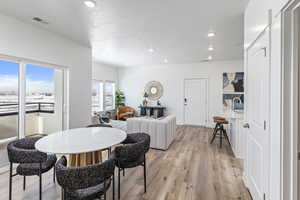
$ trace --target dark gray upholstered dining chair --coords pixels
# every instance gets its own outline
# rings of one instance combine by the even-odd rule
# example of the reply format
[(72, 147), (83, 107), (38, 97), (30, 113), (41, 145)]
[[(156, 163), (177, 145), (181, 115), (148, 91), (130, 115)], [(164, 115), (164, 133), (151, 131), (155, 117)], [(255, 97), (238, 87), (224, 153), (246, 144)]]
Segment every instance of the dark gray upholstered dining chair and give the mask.
[(93, 200), (102, 196), (106, 199), (106, 192), (109, 188), (112, 180), (113, 184), (113, 200), (114, 198), (114, 178), (115, 160), (109, 159), (103, 162), (98, 164), (80, 167), (67, 167), (67, 160), (65, 156), (61, 157), (55, 166), (56, 170), (56, 175), (58, 184), (62, 187), (63, 191), (63, 200)]
[(126, 139), (121, 143), (124, 145), (118, 146), (117, 146), (113, 152), (111, 157), (116, 160), (116, 165), (118, 168), (118, 199), (120, 199), (120, 174), (123, 169), (123, 176), (124, 174), (125, 176), (124, 171), (126, 168), (133, 168), (139, 166), (143, 166), (144, 170), (144, 191), (146, 194), (146, 154), (149, 150), (150, 146), (150, 137), (148, 134), (142, 133), (135, 133), (131, 134), (128, 134)]
[[(39, 176), (39, 199), (42, 200), (42, 174), (50, 170), (56, 163), (57, 159), (55, 155), (48, 155), (35, 149), (35, 143), (42, 137), (29, 137), (27, 138), (20, 139), (10, 142), (7, 147), (8, 156), (10, 164), (9, 185), (9, 200), (13, 199), (12, 198), (12, 178), (17, 175), (20, 175), (24, 177), (23, 182), (23, 188), (25, 191), (26, 183), (26, 176), (32, 176), (36, 175)], [(13, 174), (13, 163), (18, 164), (16, 170), (16, 174)], [(55, 183), (55, 171), (53, 178)]]

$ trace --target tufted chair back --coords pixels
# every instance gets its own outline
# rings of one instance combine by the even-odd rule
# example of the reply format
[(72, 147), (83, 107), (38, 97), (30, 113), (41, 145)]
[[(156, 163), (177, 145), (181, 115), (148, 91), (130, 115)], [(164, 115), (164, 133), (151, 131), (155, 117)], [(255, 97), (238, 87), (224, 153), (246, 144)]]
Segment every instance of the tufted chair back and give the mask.
[(47, 159), (47, 154), (39, 151), (35, 149), (35, 143), (42, 137), (27, 137), (29, 138), (18, 139), (13, 141), (8, 144), (7, 148), (9, 161), (12, 163), (41, 163), (46, 161)]
[(65, 156), (63, 156), (57, 163), (55, 167), (56, 171), (57, 180), (60, 186), (68, 190), (74, 190), (83, 189), (95, 186), (105, 182), (106, 181), (111, 177), (113, 176), (115, 167), (115, 162), (113, 159), (109, 159), (102, 163), (87, 166), (79, 167), (67, 167), (67, 160)]
[(148, 134), (142, 133), (132, 133), (134, 134), (129, 134), (126, 139), (123, 143), (124, 144), (123, 146), (119, 146), (115, 148), (115, 158), (118, 162), (117, 165), (122, 168), (123, 167), (128, 167), (137, 166), (144, 162), (144, 158), (145, 154), (149, 151), (150, 145), (150, 137)]

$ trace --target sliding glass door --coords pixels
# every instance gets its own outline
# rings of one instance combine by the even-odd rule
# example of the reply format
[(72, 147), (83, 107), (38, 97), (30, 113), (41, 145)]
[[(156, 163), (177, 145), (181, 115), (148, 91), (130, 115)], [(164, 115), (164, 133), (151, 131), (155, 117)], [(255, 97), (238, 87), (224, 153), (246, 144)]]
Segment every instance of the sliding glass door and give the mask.
[(19, 138), (36, 135), (44, 135), (59, 131), (67, 126), (64, 119), (64, 103), (65, 82), (64, 78), (66, 73), (66, 69), (40, 65), (25, 63), (27, 62), (15, 62), (3, 60), (0, 60), (0, 142), (18, 137)]
[[(0, 144), (6, 144), (16, 138), (30, 137), (36, 135), (45, 135), (62, 130), (68, 127), (67, 98), (65, 94), (67, 94), (67, 69), (63, 68), (31, 64), (28, 62), (13, 58), (6, 59), (0, 59)], [(5, 148), (0, 148), (0, 168), (8, 163), (7, 153)]]
[(19, 122), (18, 117), (19, 119), (19, 64), (15, 62), (0, 60), (0, 141), (6, 140), (6, 139), (18, 137)]
[(45, 135), (62, 130), (63, 122), (63, 81), (62, 70), (48, 67), (28, 64), (26, 66), (26, 103), (25, 132), (25, 136), (41, 135)]

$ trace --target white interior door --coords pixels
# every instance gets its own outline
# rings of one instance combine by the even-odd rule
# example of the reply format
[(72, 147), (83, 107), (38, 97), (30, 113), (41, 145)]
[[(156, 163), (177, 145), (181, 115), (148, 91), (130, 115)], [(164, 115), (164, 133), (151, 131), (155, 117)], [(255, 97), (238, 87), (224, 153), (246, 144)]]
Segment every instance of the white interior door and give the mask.
[(246, 130), (247, 134), (246, 176), (247, 176), (248, 187), (254, 200), (261, 200), (268, 199), (269, 173), (270, 170), (269, 165), (269, 150), (270, 146), (269, 139), (269, 126), (268, 128), (269, 117), (269, 47), (268, 43), (269, 39), (268, 31), (260, 37), (260, 38), (252, 48), (248, 50), (248, 61), (246, 77), (247, 85), (246, 96), (247, 100), (246, 109), (246, 119), (250, 129)]
[(206, 79), (186, 79), (184, 82), (185, 97), (184, 98), (184, 114), (185, 124), (190, 125), (206, 126), (207, 121), (208, 104), (207, 99), (207, 92), (208, 80)]

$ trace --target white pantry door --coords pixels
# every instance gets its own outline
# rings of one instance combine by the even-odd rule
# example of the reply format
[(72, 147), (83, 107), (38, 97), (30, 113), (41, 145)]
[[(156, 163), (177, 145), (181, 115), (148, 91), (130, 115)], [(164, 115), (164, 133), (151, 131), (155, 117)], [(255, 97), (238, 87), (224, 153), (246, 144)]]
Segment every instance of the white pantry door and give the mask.
[(247, 144), (246, 167), (247, 185), (254, 200), (263, 200), (268, 198), (269, 185), (270, 159), (270, 152), (269, 151), (270, 147), (269, 126), (268, 128), (269, 120), (269, 73), (270, 75), (269, 66), (269, 36), (268, 29), (248, 51), (248, 63), (246, 71), (246, 102), (246, 119), (248, 124), (244, 124), (250, 128), (247, 131)]
[(185, 97), (184, 98), (184, 120), (186, 125), (190, 125), (205, 126), (207, 122), (208, 103), (207, 100), (207, 92), (208, 80), (206, 79), (186, 79), (184, 82)]

